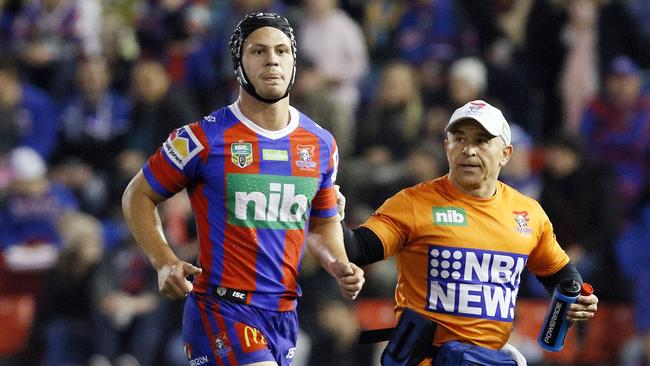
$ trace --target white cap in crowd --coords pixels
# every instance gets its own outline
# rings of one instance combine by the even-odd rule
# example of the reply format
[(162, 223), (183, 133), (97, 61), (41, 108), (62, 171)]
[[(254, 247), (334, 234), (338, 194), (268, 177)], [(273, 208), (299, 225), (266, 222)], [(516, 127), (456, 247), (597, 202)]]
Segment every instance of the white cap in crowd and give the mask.
[(449, 73), (450, 78), (463, 80), (467, 84), (477, 93), (480, 94), (484, 93), (487, 87), (487, 69), (481, 59), (474, 57), (466, 57), (457, 60), (450, 66)]
[(465, 119), (473, 119), (483, 126), (489, 133), (495, 136), (500, 136), (507, 146), (511, 144), (511, 131), (507, 121), (500, 110), (494, 107), (488, 103), (482, 100), (474, 100), (455, 110), (445, 128), (445, 132), (449, 132), (452, 127), (458, 122)]
[(13, 178), (17, 180), (28, 181), (40, 179), (44, 177), (47, 169), (45, 161), (41, 157), (36, 151), (29, 147), (21, 146), (11, 151), (10, 156), (10, 165)]

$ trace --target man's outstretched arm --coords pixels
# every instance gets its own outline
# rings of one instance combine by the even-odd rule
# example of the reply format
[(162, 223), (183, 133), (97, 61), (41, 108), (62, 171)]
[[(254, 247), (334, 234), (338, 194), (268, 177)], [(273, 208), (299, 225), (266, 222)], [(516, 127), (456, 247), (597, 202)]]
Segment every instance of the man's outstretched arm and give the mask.
[(179, 259), (173, 252), (167, 243), (164, 236), (160, 218), (156, 206), (165, 199), (153, 190), (144, 177), (141, 170), (131, 181), (125, 190), (122, 199), (122, 208), (125, 219), (136, 241), (148, 258), (158, 274), (158, 281), (160, 293), (170, 298), (184, 298), (192, 289), (192, 285), (185, 277), (201, 273), (201, 269)]
[(334, 187), (336, 192), (338, 211), (339, 216), (344, 239), (345, 250), (349, 261), (360, 266), (371, 264), (384, 259), (384, 248), (378, 236), (368, 228), (361, 227), (354, 229), (348, 228), (343, 220), (345, 216), (346, 197), (340, 191), (340, 187), (336, 184)]

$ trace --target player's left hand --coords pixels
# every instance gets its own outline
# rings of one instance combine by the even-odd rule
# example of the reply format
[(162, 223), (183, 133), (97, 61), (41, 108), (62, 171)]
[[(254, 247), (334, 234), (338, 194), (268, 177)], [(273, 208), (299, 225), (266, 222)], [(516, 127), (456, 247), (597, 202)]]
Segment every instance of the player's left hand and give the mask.
[(335, 278), (341, 290), (342, 295), (347, 299), (354, 300), (358, 295), (362, 288), (365, 281), (364, 275), (364, 271), (359, 267), (353, 263), (336, 261), (330, 265), (330, 272)]
[(593, 318), (597, 310), (598, 298), (593, 294), (587, 296), (579, 296), (576, 303), (570, 305), (567, 314), (567, 319), (572, 322), (583, 322)]

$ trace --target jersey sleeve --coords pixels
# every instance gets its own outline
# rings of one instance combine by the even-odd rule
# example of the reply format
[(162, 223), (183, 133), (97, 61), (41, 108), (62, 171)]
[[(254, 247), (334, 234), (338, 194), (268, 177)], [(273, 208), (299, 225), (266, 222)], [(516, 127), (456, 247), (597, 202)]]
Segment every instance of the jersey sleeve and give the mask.
[(550, 221), (546, 214), (540, 209), (542, 215), (541, 232), (540, 238), (535, 248), (530, 255), (527, 264), (529, 271), (538, 276), (548, 276), (554, 274), (567, 264), (570, 259), (563, 249), (562, 249), (557, 241)]
[(366, 222), (361, 225), (368, 228), (374, 232), (380, 239), (384, 248), (384, 257), (387, 258), (395, 254), (404, 244), (409, 242), (415, 220), (413, 206), (410, 196), (402, 191), (385, 201), (383, 205), (370, 216)]
[(148, 160), (143, 168), (144, 176), (152, 188), (161, 196), (167, 198), (189, 185), (201, 176), (202, 162), (208, 155), (208, 143), (199, 121), (173, 130), (167, 139), (162, 145)]
[(337, 213), (336, 192), (334, 188), (338, 169), (339, 158), (338, 149), (334, 140), (332, 138), (332, 147), (328, 156), (328, 167), (324, 174), (320, 184), (319, 189), (312, 201), (312, 208), (311, 215), (318, 217), (327, 218), (335, 216)]

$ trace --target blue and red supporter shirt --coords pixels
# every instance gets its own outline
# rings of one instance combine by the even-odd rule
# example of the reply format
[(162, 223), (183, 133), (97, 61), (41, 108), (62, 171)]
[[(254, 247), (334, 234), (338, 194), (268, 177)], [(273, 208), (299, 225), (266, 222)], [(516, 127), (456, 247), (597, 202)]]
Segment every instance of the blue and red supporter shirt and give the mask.
[(333, 188), (338, 164), (338, 154), (335, 141), (331, 134), (291, 106), (288, 127), (275, 131), (265, 130), (245, 117), (236, 102), (211, 114), (199, 121), (174, 130), (156, 153), (150, 157), (143, 169), (146, 180), (157, 193), (164, 197), (169, 197), (187, 187), (197, 226), (199, 242), (199, 265), (204, 271), (195, 278), (194, 291), (205, 292), (212, 286), (219, 286), (248, 292), (246, 303), (264, 309), (282, 311), (293, 310), (301, 293), (297, 280), (311, 215), (326, 218), (336, 215), (336, 195)]

